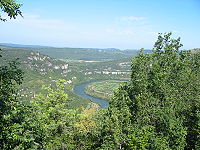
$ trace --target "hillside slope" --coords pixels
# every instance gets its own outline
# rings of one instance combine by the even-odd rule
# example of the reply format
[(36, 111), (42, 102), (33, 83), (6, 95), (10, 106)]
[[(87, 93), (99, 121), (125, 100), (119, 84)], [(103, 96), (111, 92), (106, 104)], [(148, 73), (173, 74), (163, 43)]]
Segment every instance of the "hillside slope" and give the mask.
[(69, 64), (66, 63), (62, 61), (54, 59), (48, 56), (35, 51), (29, 51), (19, 48), (4, 47), (0, 47), (2, 49), (1, 53), (2, 57), (0, 63), (0, 65), (4, 65), (8, 63), (13, 60), (18, 60), (16, 61), (20, 63), (20, 68), (23, 70), (24, 74), (24, 80), (23, 84), (19, 87), (19, 96), (21, 100), (28, 103), (27, 99), (28, 100), (36, 94), (43, 92), (42, 87), (42, 86), (46, 85), (47, 86), (53, 86), (58, 79), (65, 79), (66, 81), (66, 90), (71, 100), (71, 104), (73, 104), (69, 107), (77, 107), (84, 106), (86, 107), (90, 101), (91, 100), (84, 100), (80, 97), (76, 96), (72, 91), (73, 86), (72, 82), (72, 80), (77, 78), (72, 76), (74, 74), (68, 75), (71, 71)]

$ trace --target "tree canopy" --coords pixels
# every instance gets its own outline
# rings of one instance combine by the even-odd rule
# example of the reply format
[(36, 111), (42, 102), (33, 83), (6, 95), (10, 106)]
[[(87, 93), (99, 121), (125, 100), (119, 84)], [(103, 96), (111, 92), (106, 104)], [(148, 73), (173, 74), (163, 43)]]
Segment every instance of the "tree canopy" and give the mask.
[(199, 54), (191, 54), (190, 51), (181, 51), (180, 48), (182, 45), (180, 42), (180, 38), (176, 39), (171, 39), (171, 32), (163, 35), (159, 33), (158, 40), (155, 42), (153, 54), (143, 54), (142, 52), (132, 60), (132, 74), (130, 83), (125, 84), (118, 89), (110, 102), (109, 108), (100, 115), (98, 120), (102, 120), (98, 125), (98, 138), (97, 147), (112, 149), (163, 149), (199, 149), (199, 145), (200, 141), (199, 136), (200, 126), (199, 122), (200, 102), (200, 71)]
[[(14, 18), (15, 20), (18, 15), (22, 16), (22, 12), (20, 10), (20, 6), (21, 8), (22, 4), (17, 4), (15, 0), (0, 0), (0, 9), (8, 15), (10, 19)], [(1, 14), (0, 16), (0, 20), (2, 21), (6, 21), (6, 19), (4, 18), (2, 18)]]

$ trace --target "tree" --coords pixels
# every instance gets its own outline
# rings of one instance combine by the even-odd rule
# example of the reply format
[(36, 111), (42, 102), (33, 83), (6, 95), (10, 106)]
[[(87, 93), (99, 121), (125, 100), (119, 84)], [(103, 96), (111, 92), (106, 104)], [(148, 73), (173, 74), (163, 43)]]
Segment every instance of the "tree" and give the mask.
[(40, 147), (40, 140), (41, 142), (40, 135), (40, 128), (36, 125), (38, 124), (32, 124), (32, 122), (34, 122), (32, 117), (30, 117), (32, 112), (32, 108), (31, 107), (24, 104), (19, 101), (17, 95), (17, 90), (16, 86), (21, 84), (23, 79), (23, 73), (21, 69), (19, 69), (18, 65), (19, 65), (16, 61), (12, 61), (7, 64), (0, 66), (0, 121), (1, 119), (0, 126), (0, 149), (8, 150), (13, 149), (26, 149), (31, 148), (35, 149), (39, 147)]
[[(22, 5), (20, 4), (18, 4), (14, 1), (16, 0), (0, 0), (0, 9), (7, 14), (10, 18), (10, 19), (14, 18), (15, 20), (18, 15), (22, 16), (22, 11), (21, 13), (20, 8)], [(2, 21), (6, 21), (6, 19), (1, 17), (1, 14), (0, 16), (0, 20)]]
[(17, 101), (14, 95), (15, 94), (16, 94), (15, 88), (15, 84), (20, 84), (22, 80), (22, 71), (17, 68), (16, 63), (17, 62), (10, 62), (9, 65), (5, 66), (0, 66), (0, 121), (1, 119), (0, 128), (0, 132), (1, 136), (0, 137), (1, 149), (6, 149), (6, 148), (9, 144), (5, 142), (9, 141), (7, 139), (8, 134), (6, 130), (9, 126), (15, 122), (13, 115), (11, 115), (13, 109), (15, 109)]
[(40, 126), (44, 133), (43, 146), (44, 149), (75, 149), (76, 145), (74, 144), (75, 128), (75, 123), (80, 120), (78, 120), (80, 115), (78, 113), (75, 109), (69, 109), (68, 106), (68, 95), (66, 94), (65, 89), (64, 80), (60, 80), (56, 83), (56, 87), (52, 88), (53, 87), (44, 87), (45, 91), (46, 89), (46, 94), (42, 94), (36, 95), (36, 97), (30, 102), (34, 109), (34, 111), (32, 115), (35, 117), (36, 123), (40, 124)]
[(142, 49), (140, 54), (132, 60), (132, 68), (131, 81), (118, 89), (111, 100), (108, 110), (101, 116), (101, 120), (99, 127), (98, 141), (96, 146), (104, 148), (108, 147), (111, 149), (187, 149), (199, 149), (199, 109), (200, 103), (199, 99), (200, 95), (200, 68), (199, 55), (192, 54), (188, 51), (183, 51), (179, 50), (182, 45), (180, 42), (180, 38), (176, 39), (171, 39), (171, 33), (167, 33), (163, 35), (159, 34), (158, 39), (155, 43), (154, 47), (153, 54), (143, 54)]

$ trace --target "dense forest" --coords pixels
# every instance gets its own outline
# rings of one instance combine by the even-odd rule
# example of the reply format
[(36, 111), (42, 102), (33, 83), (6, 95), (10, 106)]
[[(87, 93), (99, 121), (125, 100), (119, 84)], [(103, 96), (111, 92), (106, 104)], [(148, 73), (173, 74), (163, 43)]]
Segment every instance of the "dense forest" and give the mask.
[[(130, 150), (196, 150), (200, 149), (200, 50), (196, 49), (185, 51), (181, 50), (180, 38), (176, 39), (171, 38), (171, 33), (159, 34), (153, 48), (153, 52), (148, 54), (142, 48), (138, 55), (131, 60), (130, 81), (124, 83), (117, 88), (109, 100), (109, 107), (101, 109), (91, 102), (89, 107), (70, 107), (72, 93), (68, 92), (72, 87), (66, 88), (66, 81), (62, 78), (56, 80), (54, 86), (43, 85), (42, 89), (43, 93), (37, 93), (32, 97), (25, 97), (26, 102), (21, 100), (18, 90), (26, 79), (26, 74), (20, 66), (20, 60), (5, 60), (7, 53), (3, 51), (0, 55), (0, 149), (5, 150), (33, 150), (37, 149), (50, 150), (94, 150), (92, 149), (111, 150), (119, 149)], [(22, 15), (20, 9), (21, 5), (12, 0), (0, 0), (0, 9), (10, 17), (15, 19), (17, 15)], [(44, 57), (55, 64), (62, 63), (47, 56)], [(56, 72), (52, 73), (56, 77), (61, 72)], [(5, 21), (7, 20), (0, 16), (0, 20)], [(95, 56), (92, 54), (89, 60)], [(22, 50), (21, 53), (28, 53)], [(99, 60), (103, 59), (99, 56)], [(35, 71), (35, 76), (38, 76)], [(104, 64), (110, 62), (103, 62)]]
[(180, 39), (171, 39), (171, 33), (163, 34), (158, 35), (158, 39), (155, 43), (152, 54), (145, 54), (141, 51), (139, 55), (132, 59), (131, 70), (131, 81), (123, 84), (114, 92), (114, 96), (110, 99), (108, 108), (95, 110), (89, 109), (72, 109), (68, 107), (69, 103), (69, 97), (66, 93), (63, 80), (58, 80), (54, 88), (48, 87), (44, 87), (45, 93), (37, 95), (31, 99), (29, 104), (25, 104), (18, 100), (17, 92), (17, 86), (23, 82), (23, 73), (16, 61), (11, 61), (7, 64), (1, 65), (0, 70), (0, 95), (1, 105), (0, 115), (1, 119), (0, 128), (0, 149), (85, 149), (180, 149), (200, 149), (199, 133), (200, 121), (199, 107), (200, 91), (200, 54), (198, 50), (186, 51), (180, 51), (181, 46)]

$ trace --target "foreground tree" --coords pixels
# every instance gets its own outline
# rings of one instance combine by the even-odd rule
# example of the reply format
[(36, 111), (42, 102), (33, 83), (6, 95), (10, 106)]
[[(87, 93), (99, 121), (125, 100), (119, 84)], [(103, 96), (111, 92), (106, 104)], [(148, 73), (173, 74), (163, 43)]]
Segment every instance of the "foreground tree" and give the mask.
[[(22, 14), (20, 10), (21, 5), (22, 6), (21, 4), (18, 4), (14, 1), (16, 0), (0, 0), (0, 9), (7, 14), (10, 18), (10, 19), (14, 18), (15, 20), (17, 16), (20, 15), (22, 16)], [(0, 20), (2, 21), (6, 21), (6, 19), (1, 17), (1, 14), (0, 16)]]
[(99, 140), (96, 148), (100, 146), (105, 149), (108, 147), (111, 149), (178, 149), (199, 149), (199, 133), (200, 89), (200, 69), (199, 54), (192, 54), (187, 51), (181, 51), (179, 50), (182, 45), (180, 42), (180, 38), (176, 39), (171, 39), (171, 32), (163, 35), (159, 34), (158, 39), (155, 44), (153, 54), (143, 54), (142, 52), (132, 60), (132, 73), (130, 82), (120, 87), (118, 91), (115, 92), (115, 96), (111, 100), (108, 110), (100, 117), (103, 121), (99, 123), (99, 132), (98, 136)]
[(46, 89), (46, 94), (42, 94), (36, 95), (36, 96), (32, 101), (31, 99), (31, 104), (34, 109), (32, 116), (35, 117), (35, 122), (32, 124), (39, 124), (43, 132), (43, 149), (57, 150), (64, 149), (76, 149), (76, 145), (74, 139), (76, 134), (75, 130), (76, 129), (75, 125), (77, 121), (78, 122), (81, 115), (74, 109), (69, 109), (68, 106), (69, 101), (68, 96), (65, 91), (65, 87), (64, 80), (60, 80), (56, 83), (56, 87), (52, 88), (53, 87), (44, 87), (45, 91)]
[[(40, 138), (40, 131), (37, 125), (30, 124), (34, 121), (33, 120), (31, 116), (30, 118), (32, 112), (30, 107), (23, 104), (18, 100), (17, 93), (17, 85), (21, 84), (23, 79), (23, 73), (21, 69), (19, 69), (18, 64), (16, 61), (12, 61), (7, 64), (0, 66), (0, 121), (1, 119), (0, 126), (0, 149), (6, 150), (15, 149), (26, 149), (30, 148), (34, 149), (38, 147), (39, 147), (41, 139)], [(1, 60), (4, 58), (0, 58)]]

